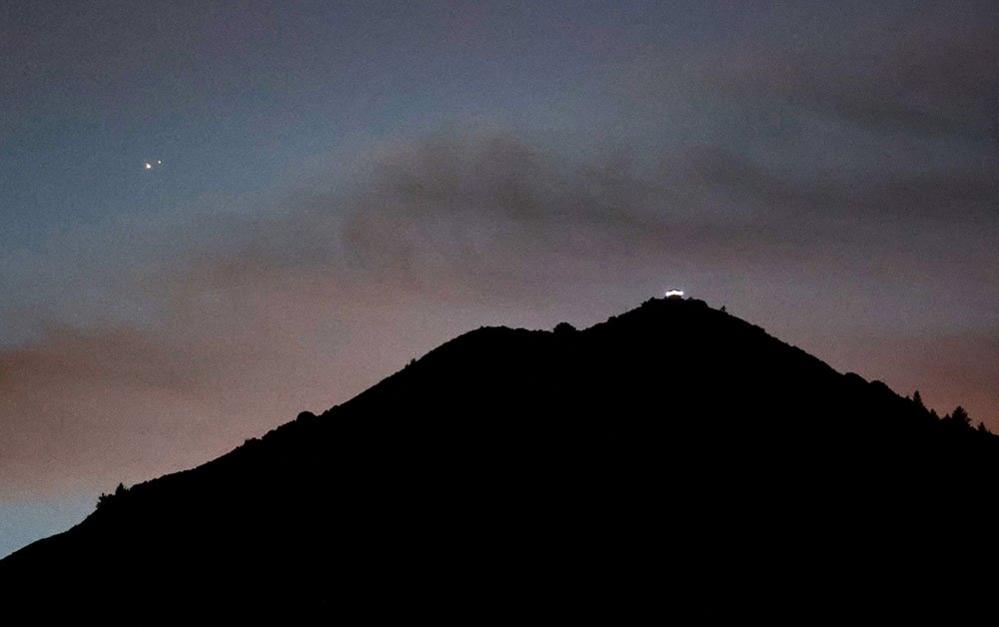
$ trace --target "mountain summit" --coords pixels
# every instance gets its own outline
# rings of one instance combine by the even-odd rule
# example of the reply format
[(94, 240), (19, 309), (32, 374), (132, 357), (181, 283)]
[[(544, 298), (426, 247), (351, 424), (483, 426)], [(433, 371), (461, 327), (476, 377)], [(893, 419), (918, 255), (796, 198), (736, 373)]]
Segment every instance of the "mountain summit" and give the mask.
[(317, 416), (307, 413), (209, 463), (103, 496), (94, 514), (69, 531), (35, 543), (0, 561), (0, 579), (7, 606), (51, 617), (91, 608), (123, 616), (199, 615), (328, 617), (349, 620), (420, 618), (457, 621), (580, 618), (624, 619), (717, 616), (805, 617), (920, 614), (938, 610), (951, 619), (974, 605), (976, 586), (994, 582), (991, 542), (981, 537), (995, 520), (992, 483), (999, 466), (999, 437), (971, 427), (961, 411), (941, 419), (921, 404), (853, 374), (840, 374), (821, 361), (768, 335), (764, 330), (694, 299), (657, 299), (582, 331), (563, 322), (550, 332), (488, 327), (464, 333), (349, 401)]

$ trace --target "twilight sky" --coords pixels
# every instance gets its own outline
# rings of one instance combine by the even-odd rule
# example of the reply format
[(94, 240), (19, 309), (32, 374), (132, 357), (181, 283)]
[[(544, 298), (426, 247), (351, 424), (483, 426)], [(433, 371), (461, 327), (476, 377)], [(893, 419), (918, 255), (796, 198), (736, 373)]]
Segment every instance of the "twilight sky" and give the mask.
[(697, 2), (380, 3), (376, 2), (48, 2), (0, 4), (0, 555), (82, 520), (100, 492), (203, 462), (309, 409), (319, 411), (347, 399), (457, 333), (489, 323), (549, 328), (561, 320), (590, 325), (677, 285), (844, 369), (883, 380), (904, 395), (917, 389), (942, 414), (958, 403), (999, 432), (999, 3)]

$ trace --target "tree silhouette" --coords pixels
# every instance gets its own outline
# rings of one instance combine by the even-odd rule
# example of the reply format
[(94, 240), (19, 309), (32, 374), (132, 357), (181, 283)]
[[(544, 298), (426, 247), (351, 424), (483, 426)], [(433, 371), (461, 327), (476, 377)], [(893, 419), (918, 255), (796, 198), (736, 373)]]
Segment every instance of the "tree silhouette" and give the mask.
[(101, 493), (98, 498), (97, 507), (98, 509), (105, 508), (113, 502), (118, 500), (121, 496), (128, 492), (128, 488), (123, 485), (123, 483), (119, 483), (113, 494)]
[(553, 331), (557, 334), (561, 335), (573, 333), (577, 330), (574, 326), (567, 322), (560, 322), (554, 327)]

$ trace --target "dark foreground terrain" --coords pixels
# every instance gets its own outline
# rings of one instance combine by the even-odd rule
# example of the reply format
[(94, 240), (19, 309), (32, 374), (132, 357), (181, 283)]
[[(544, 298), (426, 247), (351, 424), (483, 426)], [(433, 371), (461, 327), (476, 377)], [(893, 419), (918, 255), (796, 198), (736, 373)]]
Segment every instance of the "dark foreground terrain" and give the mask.
[(845, 375), (747, 323), (695, 300), (656, 300), (583, 331), (562, 324), (553, 332), (482, 328), (452, 340), (357, 397), (318, 416), (307, 414), (198, 468), (155, 479), (108, 496), (82, 524), (0, 560), (0, 597), (7, 614), (29, 612), (41, 617), (149, 619), (277, 616), (371, 623), (389, 619), (477, 622), (589, 619), (637, 622), (751, 616), (809, 622), (832, 616), (850, 620), (919, 618), (951, 621), (995, 613), (997, 437), (970, 426), (960, 410), (942, 420), (914, 400), (898, 396), (881, 383)]

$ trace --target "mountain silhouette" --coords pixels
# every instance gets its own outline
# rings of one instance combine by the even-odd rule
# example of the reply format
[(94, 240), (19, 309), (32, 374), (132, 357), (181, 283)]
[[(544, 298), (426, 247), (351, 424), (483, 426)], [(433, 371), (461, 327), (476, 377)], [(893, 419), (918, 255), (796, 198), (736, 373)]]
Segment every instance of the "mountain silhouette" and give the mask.
[(840, 372), (758, 328), (696, 299), (657, 299), (582, 331), (562, 322), (552, 332), (484, 327), (449, 341), (351, 400), (317, 416), (308, 412), (210, 463), (106, 494), (88, 519), (64, 533), (37, 542), (0, 561), (0, 593), (8, 612), (31, 612), (39, 616), (198, 617), (289, 617), (374, 621), (416, 618), (453, 622), (538, 619), (645, 620), (752, 616), (780, 619), (937, 617), (951, 620), (984, 610), (995, 587), (995, 478), (999, 469), (999, 438), (972, 426), (962, 409), (940, 419), (916, 398), (901, 397), (879, 382)]

